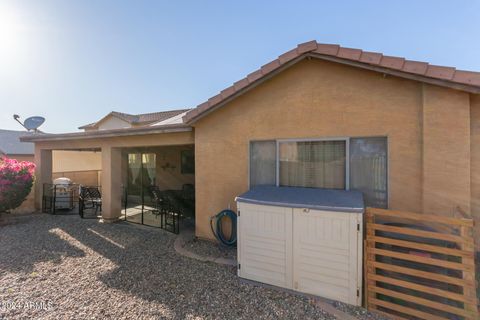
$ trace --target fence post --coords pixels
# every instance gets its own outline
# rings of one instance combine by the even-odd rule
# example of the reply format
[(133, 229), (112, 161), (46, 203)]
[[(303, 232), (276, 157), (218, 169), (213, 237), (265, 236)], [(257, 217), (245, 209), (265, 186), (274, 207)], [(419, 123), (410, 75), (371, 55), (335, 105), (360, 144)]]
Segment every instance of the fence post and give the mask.
[(462, 258), (462, 263), (470, 268), (462, 272), (462, 277), (465, 282), (465, 286), (463, 288), (463, 294), (465, 297), (466, 302), (464, 307), (466, 311), (472, 314), (471, 319), (474, 319), (477, 309), (477, 303), (475, 283), (475, 263), (474, 258), (475, 254), (473, 242), (467, 240), (473, 239), (473, 228), (466, 226), (462, 225), (460, 228), (460, 233), (461, 237), (465, 240), (460, 246), (462, 250), (469, 252), (472, 254)]
[[(375, 268), (370, 262), (375, 262), (375, 255), (369, 248), (375, 248), (375, 242), (370, 238), (375, 236), (375, 231), (371, 225), (375, 223), (375, 218), (373, 213), (370, 208), (366, 208), (366, 234), (367, 238), (366, 243), (367, 243), (366, 248), (366, 259), (367, 263), (366, 267), (367, 271), (366, 282), (367, 288), (376, 286), (375, 280), (371, 280), (369, 277), (370, 274), (375, 274)], [(373, 291), (368, 291), (367, 289), (366, 302), (367, 308), (371, 310), (376, 310), (376, 305), (373, 304), (373, 301), (376, 297), (376, 293)]]

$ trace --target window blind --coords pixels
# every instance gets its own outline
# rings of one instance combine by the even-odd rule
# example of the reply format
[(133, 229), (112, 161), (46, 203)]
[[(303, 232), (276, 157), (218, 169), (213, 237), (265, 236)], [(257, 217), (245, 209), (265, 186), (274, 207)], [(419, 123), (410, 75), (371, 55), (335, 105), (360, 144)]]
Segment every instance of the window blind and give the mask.
[(284, 186), (308, 187), (319, 188), (345, 189), (346, 151), (346, 141), (315, 141), (297, 142), (293, 141), (291, 142), (281, 142), (279, 145), (279, 185)]
[(380, 208), (388, 208), (387, 171), (387, 137), (372, 137), (370, 138), (350, 138), (350, 189), (362, 191), (364, 197), (365, 205)]

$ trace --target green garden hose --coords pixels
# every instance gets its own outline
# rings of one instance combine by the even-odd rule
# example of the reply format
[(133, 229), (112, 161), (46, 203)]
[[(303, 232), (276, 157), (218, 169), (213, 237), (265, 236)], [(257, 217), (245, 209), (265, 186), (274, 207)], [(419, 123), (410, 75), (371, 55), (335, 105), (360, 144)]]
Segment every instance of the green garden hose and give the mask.
[[(223, 244), (227, 246), (235, 246), (237, 239), (237, 231), (236, 233), (237, 225), (237, 216), (233, 210), (225, 209), (210, 218), (210, 225), (212, 232), (219, 241)], [(231, 220), (231, 230), (229, 240), (225, 237), (222, 226), (222, 219), (225, 217)], [(214, 219), (216, 227), (214, 230), (213, 223)]]

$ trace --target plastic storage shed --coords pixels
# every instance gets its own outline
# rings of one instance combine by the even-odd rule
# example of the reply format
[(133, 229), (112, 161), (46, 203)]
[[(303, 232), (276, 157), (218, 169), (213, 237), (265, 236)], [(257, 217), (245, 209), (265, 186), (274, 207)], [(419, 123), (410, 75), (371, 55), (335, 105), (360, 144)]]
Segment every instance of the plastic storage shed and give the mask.
[(238, 219), (237, 231), (238, 239), (238, 273), (240, 277), (356, 305), (362, 305), (362, 250), (364, 205), (362, 193), (354, 191), (332, 190), (308, 188), (276, 187), (265, 186), (255, 188), (237, 197)]

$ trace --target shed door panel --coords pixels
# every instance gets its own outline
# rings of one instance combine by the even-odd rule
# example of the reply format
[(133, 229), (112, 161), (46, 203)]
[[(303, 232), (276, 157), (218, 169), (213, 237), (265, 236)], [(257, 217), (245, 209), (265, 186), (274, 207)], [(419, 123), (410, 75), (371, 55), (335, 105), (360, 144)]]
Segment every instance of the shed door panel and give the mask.
[(240, 216), (238, 226), (239, 242), (239, 259), (241, 266), (239, 272), (240, 277), (248, 279), (288, 288), (292, 288), (292, 208), (287, 208), (239, 203)]
[(353, 304), (357, 304), (358, 254), (358, 241), (357, 222), (355, 214), (312, 210), (294, 209), (294, 215), (293, 248), (294, 288), (299, 291)]

